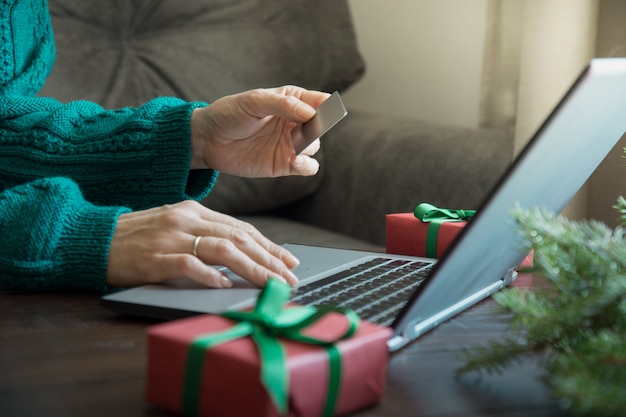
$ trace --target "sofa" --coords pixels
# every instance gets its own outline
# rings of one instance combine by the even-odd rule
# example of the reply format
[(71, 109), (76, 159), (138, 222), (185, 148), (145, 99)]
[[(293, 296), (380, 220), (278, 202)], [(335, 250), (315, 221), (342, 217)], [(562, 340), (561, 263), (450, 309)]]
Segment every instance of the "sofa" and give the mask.
[[(57, 62), (41, 94), (65, 101), (84, 99), (95, 101), (107, 108), (135, 106), (155, 97), (164, 95), (210, 102), (224, 95), (254, 88), (293, 84), (324, 91), (345, 91), (362, 77), (367, 66), (359, 52), (348, 3), (343, 0), (140, 0), (101, 0), (97, 2), (78, 0), (49, 0), (57, 47)], [(298, 243), (351, 248), (379, 248), (385, 246), (385, 217), (387, 213), (412, 211), (417, 203), (427, 201), (442, 207), (476, 208), (513, 158), (513, 132), (506, 130), (465, 128), (353, 111), (348, 107), (349, 115), (322, 139), (322, 149), (317, 156), (322, 167), (315, 177), (303, 177), (248, 179), (221, 175), (211, 194), (202, 204), (252, 223), (269, 238), (279, 243)]]

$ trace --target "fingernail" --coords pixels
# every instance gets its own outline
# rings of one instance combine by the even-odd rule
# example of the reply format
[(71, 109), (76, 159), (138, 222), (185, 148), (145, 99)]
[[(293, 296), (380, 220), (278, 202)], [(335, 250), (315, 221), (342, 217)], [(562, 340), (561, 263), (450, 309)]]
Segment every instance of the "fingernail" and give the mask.
[(271, 279), (276, 279), (286, 284), (288, 283), (287, 280), (283, 277), (279, 275), (270, 275), (272, 276), (268, 277), (268, 282)]
[(302, 102), (299, 102), (295, 109), (298, 116), (304, 119), (310, 119), (315, 115), (316, 111), (314, 108), (307, 104)]
[(293, 163), (293, 164), (297, 166), (302, 165), (304, 164), (305, 160), (304, 156), (300, 155), (297, 155)]
[(233, 284), (232, 280), (227, 277), (226, 275), (222, 275), (221, 278), (221, 284), (223, 288), (229, 288), (233, 286)]
[(290, 252), (287, 251), (283, 252), (284, 256), (282, 258), (283, 262), (291, 269), (292, 269), (300, 265), (300, 262), (298, 258)]
[(299, 280), (295, 274), (292, 271), (288, 270), (287, 269), (286, 274), (287, 276), (289, 281), (294, 285), (299, 282)]

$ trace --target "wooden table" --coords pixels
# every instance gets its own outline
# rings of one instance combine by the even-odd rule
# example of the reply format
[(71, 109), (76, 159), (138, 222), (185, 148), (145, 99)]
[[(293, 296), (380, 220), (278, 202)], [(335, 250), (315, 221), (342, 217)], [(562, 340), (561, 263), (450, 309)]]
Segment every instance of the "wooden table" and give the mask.
[[(43, 417), (94, 416), (110, 417), (167, 416), (172, 415), (143, 402), (143, 392), (145, 379), (146, 343), (145, 330), (152, 322), (119, 316), (101, 307), (97, 296), (81, 294), (32, 294), (0, 293), (0, 417), (39, 416)], [(531, 361), (509, 369), (503, 375), (455, 379), (455, 370), (463, 363), (462, 350), (488, 339), (501, 337), (507, 328), (508, 318), (496, 309), (495, 301), (488, 299), (443, 325), (391, 357), (386, 394), (380, 404), (356, 414), (356, 416), (411, 416), (464, 417), (479, 416), (542, 417), (565, 416), (540, 379), (542, 370)], [(521, 277), (516, 285), (528, 285), (530, 277)]]

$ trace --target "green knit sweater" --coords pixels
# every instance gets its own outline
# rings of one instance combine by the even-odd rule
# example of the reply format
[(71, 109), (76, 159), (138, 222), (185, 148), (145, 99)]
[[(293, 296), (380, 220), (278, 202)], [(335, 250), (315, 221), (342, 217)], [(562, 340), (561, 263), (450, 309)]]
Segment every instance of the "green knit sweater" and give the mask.
[(200, 199), (208, 194), (217, 176), (215, 171), (190, 171), (190, 115), (193, 109), (207, 103), (189, 103), (173, 98), (155, 99), (138, 108), (106, 110), (94, 103), (81, 101), (64, 104), (52, 99), (35, 97), (50, 71), (55, 57), (54, 43), (46, 0), (0, 0), (0, 288), (34, 291), (73, 289), (104, 290), (108, 251), (118, 216), (123, 213), (190, 199)]

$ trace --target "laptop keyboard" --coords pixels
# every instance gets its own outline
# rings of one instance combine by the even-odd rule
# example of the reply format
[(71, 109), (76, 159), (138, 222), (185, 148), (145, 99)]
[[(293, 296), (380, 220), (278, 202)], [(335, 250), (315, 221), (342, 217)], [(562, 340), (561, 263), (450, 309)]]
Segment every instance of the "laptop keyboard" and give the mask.
[(352, 309), (364, 320), (385, 326), (390, 325), (418, 286), (422, 283), (432, 267), (433, 263), (417, 261), (392, 259), (383, 257), (379, 257), (368, 261), (320, 280), (299, 287), (294, 289), (291, 301), (301, 304), (319, 307), (325, 305), (333, 305)]

